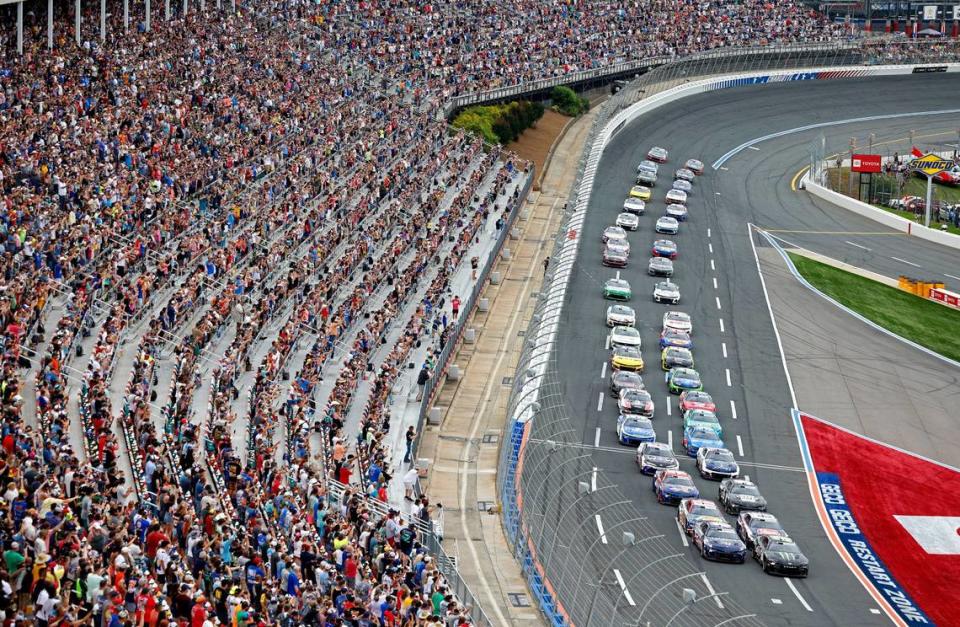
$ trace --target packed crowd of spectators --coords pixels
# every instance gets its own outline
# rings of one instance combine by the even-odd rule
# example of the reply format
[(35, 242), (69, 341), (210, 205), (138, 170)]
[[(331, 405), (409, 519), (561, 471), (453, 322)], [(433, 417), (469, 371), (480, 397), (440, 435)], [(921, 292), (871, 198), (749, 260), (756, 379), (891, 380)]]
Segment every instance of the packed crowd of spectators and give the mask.
[(411, 487), (416, 472), (395, 462), (389, 399), (399, 379), (424, 354), (427, 374), (460, 311), (450, 283), (485, 229), (502, 228), (530, 165), (446, 127), (440, 105), (454, 94), (653, 57), (673, 57), (721, 47), (830, 40), (850, 34), (796, 3), (651, 2), (364, 2), (352, 4), (270, 0), (219, 12), (206, 0), (207, 14), (163, 20), (163, 6), (155, 6), (150, 33), (145, 30), (142, 2), (131, 4), (131, 32), (123, 33), (121, 10), (111, 10), (108, 41), (98, 41), (96, 3), (84, 3), (82, 45), (71, 42), (72, 8), (57, 18), (55, 50), (47, 51), (40, 3), (28, 5), (25, 55), (17, 59), (7, 23), (0, 80), (0, 183), (2, 187), (0, 312), (3, 322), (0, 542), (6, 568), (0, 570), (0, 610), (5, 618), (47, 625), (409, 625), (465, 625), (473, 622), (424, 544), (434, 506), (421, 496), (412, 516), (384, 504), (391, 479)]

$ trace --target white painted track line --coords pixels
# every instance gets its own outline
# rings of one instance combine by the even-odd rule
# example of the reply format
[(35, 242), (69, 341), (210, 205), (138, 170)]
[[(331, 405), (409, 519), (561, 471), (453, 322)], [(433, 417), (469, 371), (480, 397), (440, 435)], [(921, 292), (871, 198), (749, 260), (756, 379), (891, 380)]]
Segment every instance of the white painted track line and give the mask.
[(619, 269), (616, 273), (616, 279), (620, 280), (618, 279), (622, 278), (620, 277), (620, 273)]
[(666, 399), (666, 412), (668, 416), (672, 416), (672, 399), (669, 395)]
[(605, 360), (602, 365), (601, 371), (600, 378), (603, 379), (605, 378), (607, 363)]
[(725, 331), (724, 322), (722, 318), (719, 319), (719, 324), (721, 333), (724, 333)]
[(749, 149), (756, 151), (760, 151), (760, 148), (755, 146), (748, 146)]
[(603, 526), (600, 515), (596, 513), (595, 518), (596, 523), (600, 536), (602, 544), (607, 544), (608, 542)]
[(919, 264), (896, 257), (891, 256), (890, 258), (896, 261), (918, 268), (923, 267), (919, 265)]
[(636, 606), (635, 602), (626, 586), (625, 582), (619, 570), (620, 569), (614, 569), (614, 573), (617, 580), (623, 592), (624, 597), (627, 601), (630, 606)]
[(712, 282), (713, 280), (713, 285), (714, 289), (718, 289), (718, 285), (717, 278), (715, 277), (713, 277)]
[(960, 277), (956, 276), (946, 273), (944, 273), (944, 276), (957, 280), (960, 280)]
[(713, 271), (715, 271), (715, 262), (712, 258), (710, 261), (711, 269)]
[(712, 236), (712, 233), (710, 228), (708, 226), (707, 232), (707, 236), (708, 238)]
[(688, 547), (689, 545), (686, 535), (678, 520), (675, 519), (676, 525), (681, 538), (682, 543), (684, 547)]
[(668, 446), (672, 451), (673, 449), (673, 437), (672, 430), (668, 430), (667, 433), (667, 442)]
[(600, 447), (601, 428), (597, 427), (595, 432), (594, 447)]
[(740, 435), (738, 434), (736, 437), (737, 446), (738, 450), (738, 453), (740, 457), (744, 457), (744, 453), (742, 440)]
[[(594, 466), (592, 470), (591, 483), (591, 491), (596, 493), (597, 489), (597, 474), (598, 468)], [(599, 515), (598, 520), (599, 522)]]
[(773, 603), (775, 605), (782, 605), (782, 600), (778, 598), (771, 598), (771, 603)]
[(805, 609), (809, 612), (813, 612), (812, 608), (800, 593), (790, 578), (785, 578), (784, 580), (787, 585), (797, 598)]
[[(707, 589), (710, 595), (715, 595), (716, 592), (709, 580), (706, 574), (701, 574), (702, 578)], [(714, 596), (713, 598), (717, 605), (720, 609), (724, 609), (724, 606), (720, 597), (718, 596)]]
[(719, 297), (715, 297), (716, 306), (718, 310), (722, 310), (721, 302), (720, 301)]
[(845, 241), (845, 243), (854, 247), (867, 251), (871, 251), (871, 249), (862, 245), (849, 241)]
[(604, 396), (605, 396), (603, 392), (602, 391), (599, 395), (597, 409), (598, 411), (602, 411)]
[(610, 335), (608, 335), (607, 337), (606, 335), (605, 345), (605, 349), (608, 350), (610, 349), (611, 339)]
[(728, 387), (732, 387), (731, 376), (730, 371), (727, 367), (725, 370), (726, 383)]
[(730, 402), (731, 417), (735, 420), (738, 419), (736, 408), (735, 401), (731, 399)]
[(713, 253), (713, 250), (712, 243), (708, 243), (708, 249), (711, 254)]
[(727, 346), (725, 342), (723, 342), (722, 345), (722, 352), (724, 359), (728, 358)]

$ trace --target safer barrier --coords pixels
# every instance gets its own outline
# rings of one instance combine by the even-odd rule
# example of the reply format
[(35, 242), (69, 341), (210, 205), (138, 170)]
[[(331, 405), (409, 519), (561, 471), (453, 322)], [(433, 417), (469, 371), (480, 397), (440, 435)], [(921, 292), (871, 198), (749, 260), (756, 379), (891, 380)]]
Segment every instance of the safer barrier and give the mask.
[[(722, 610), (709, 603), (684, 604), (682, 589), (692, 589), (700, 599), (724, 595), (706, 588), (699, 571), (658, 534), (629, 498), (592, 465), (592, 457), (581, 448), (579, 433), (572, 423), (554, 354), (567, 286), (574, 266), (594, 178), (603, 150), (613, 137), (639, 116), (689, 95), (745, 85), (913, 73), (914, 65), (878, 65), (884, 55), (864, 45), (785, 49), (779, 55), (731, 54), (689, 59), (653, 70), (611, 98), (597, 115), (581, 158), (568, 205), (574, 212), (556, 240), (551, 265), (525, 337), (525, 344), (515, 375), (502, 442), (497, 480), (506, 534), (542, 612), (553, 625), (664, 624), (678, 625), (759, 624), (755, 616), (725, 597)], [(941, 63), (944, 50), (918, 47), (897, 52), (912, 61), (923, 62), (926, 50)], [(604, 536), (584, 533), (598, 512), (603, 512)]]

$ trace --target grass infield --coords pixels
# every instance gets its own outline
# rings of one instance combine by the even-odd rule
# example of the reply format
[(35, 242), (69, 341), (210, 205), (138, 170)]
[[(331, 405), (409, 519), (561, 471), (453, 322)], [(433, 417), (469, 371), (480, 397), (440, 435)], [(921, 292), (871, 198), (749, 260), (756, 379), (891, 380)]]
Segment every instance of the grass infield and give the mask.
[(815, 261), (794, 253), (788, 253), (794, 264), (803, 277), (819, 290), (873, 322), (898, 335), (956, 361), (960, 361), (960, 310), (954, 310), (934, 302), (855, 274)]

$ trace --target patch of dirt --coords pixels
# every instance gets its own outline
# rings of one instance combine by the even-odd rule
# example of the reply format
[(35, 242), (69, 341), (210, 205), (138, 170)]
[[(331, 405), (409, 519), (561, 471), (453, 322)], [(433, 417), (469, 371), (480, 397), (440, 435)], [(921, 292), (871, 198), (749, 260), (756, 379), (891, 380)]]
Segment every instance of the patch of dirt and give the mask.
[(539, 180), (543, 173), (545, 164), (549, 151), (555, 140), (560, 134), (564, 127), (571, 118), (552, 111), (548, 109), (537, 123), (536, 127), (527, 129), (518, 140), (509, 144), (507, 148), (525, 159), (535, 162), (537, 179), (533, 189), (539, 189)]

